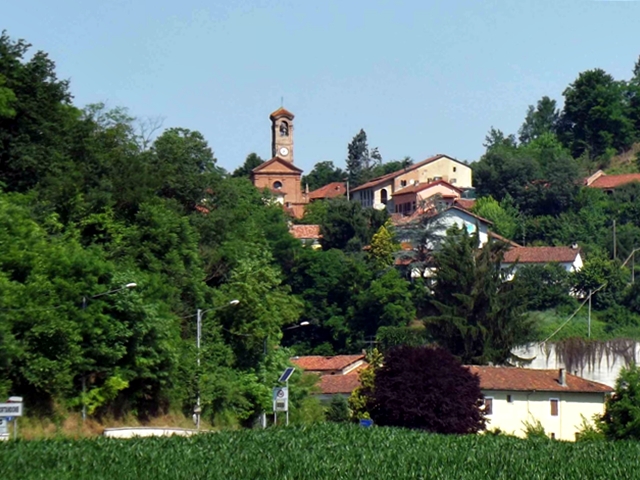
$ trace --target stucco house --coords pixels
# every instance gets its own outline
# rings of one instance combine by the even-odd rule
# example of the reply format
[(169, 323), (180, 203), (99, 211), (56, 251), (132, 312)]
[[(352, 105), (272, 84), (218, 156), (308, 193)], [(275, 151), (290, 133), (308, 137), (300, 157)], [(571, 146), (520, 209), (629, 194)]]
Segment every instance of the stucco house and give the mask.
[(381, 210), (387, 208), (390, 214), (395, 212), (394, 194), (401, 189), (419, 184), (427, 184), (439, 180), (443, 180), (460, 189), (472, 188), (472, 169), (464, 163), (446, 155), (439, 154), (402, 169), (374, 179), (351, 190), (350, 195), (351, 199), (360, 203), (364, 207), (371, 207)]
[(321, 402), (329, 402), (334, 396), (339, 395), (349, 397), (353, 391), (360, 385), (359, 378), (359, 371), (368, 366), (364, 354), (358, 354), (354, 355), (320, 356), (301, 356), (291, 358), (291, 362), (307, 373), (315, 374), (320, 376), (318, 385), (320, 390), (318, 397)]
[(584, 180), (584, 185), (588, 187), (600, 189), (608, 193), (610, 193), (617, 188), (633, 182), (640, 182), (640, 173), (623, 174), (613, 175), (608, 175), (601, 170), (599, 170), (592, 175)]
[(461, 197), (462, 190), (443, 180), (438, 180), (428, 183), (420, 183), (405, 187), (397, 191), (393, 194), (394, 214), (410, 215), (424, 206), (427, 202), (431, 202), (436, 208), (444, 208), (454, 205), (455, 200)]
[(549, 436), (556, 439), (574, 441), (584, 419), (589, 423), (595, 415), (601, 415), (604, 411), (605, 398), (614, 391), (611, 387), (567, 373), (564, 369), (554, 370), (538, 370), (511, 367), (469, 366), (469, 370), (479, 376), (488, 421), (487, 428), (491, 430), (498, 429), (505, 433), (523, 437), (526, 433), (526, 423), (532, 424), (539, 421)]
[(506, 252), (502, 265), (503, 268), (509, 268), (516, 264), (514, 268), (514, 273), (523, 266), (528, 265), (542, 265), (555, 263), (559, 264), (568, 272), (577, 272), (581, 270), (583, 266), (583, 261), (580, 248), (576, 245), (569, 247), (523, 247), (513, 248)]
[(320, 232), (320, 225), (297, 225), (293, 224), (289, 226), (289, 233), (295, 238), (301, 241), (304, 246), (309, 246), (314, 249), (318, 249), (321, 248), (320, 240), (322, 236)]

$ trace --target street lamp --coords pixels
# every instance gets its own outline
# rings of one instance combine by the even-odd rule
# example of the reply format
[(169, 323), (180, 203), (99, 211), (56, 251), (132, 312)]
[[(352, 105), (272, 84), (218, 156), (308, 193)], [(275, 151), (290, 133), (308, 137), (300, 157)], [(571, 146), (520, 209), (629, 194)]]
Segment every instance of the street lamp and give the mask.
[[(93, 299), (104, 296), (114, 294), (126, 289), (131, 289), (137, 287), (136, 283), (131, 282), (119, 288), (110, 290), (106, 292), (101, 293), (88, 297), (83, 295), (82, 304), (82, 308), (83, 312), (86, 310), (88, 301), (89, 299)], [(83, 371), (82, 380), (82, 417), (83, 423), (86, 419), (87, 414), (86, 409), (86, 401), (85, 397), (86, 393), (86, 375)]]
[(196, 425), (196, 429), (200, 430), (201, 410), (201, 396), (199, 383), (200, 363), (201, 335), (202, 321), (202, 317), (205, 312), (221, 310), (222, 309), (231, 306), (237, 306), (241, 301), (235, 298), (226, 304), (215, 308), (205, 310), (197, 309), (197, 326), (196, 337), (197, 359), (198, 374), (197, 389), (197, 401), (194, 410), (194, 418)]

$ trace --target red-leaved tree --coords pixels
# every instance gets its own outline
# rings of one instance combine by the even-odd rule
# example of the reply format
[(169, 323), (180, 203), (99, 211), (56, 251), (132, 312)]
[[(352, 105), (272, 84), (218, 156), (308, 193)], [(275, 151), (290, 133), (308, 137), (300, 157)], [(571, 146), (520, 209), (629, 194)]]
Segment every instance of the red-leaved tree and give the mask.
[(459, 434), (475, 433), (485, 428), (482, 394), (480, 389), (479, 378), (459, 363), (457, 359), (447, 351), (439, 347), (417, 347), (401, 346), (390, 351), (386, 356), (383, 364), (376, 373), (373, 390), (368, 398), (368, 408), (371, 416), (377, 425), (422, 429), (436, 433)]

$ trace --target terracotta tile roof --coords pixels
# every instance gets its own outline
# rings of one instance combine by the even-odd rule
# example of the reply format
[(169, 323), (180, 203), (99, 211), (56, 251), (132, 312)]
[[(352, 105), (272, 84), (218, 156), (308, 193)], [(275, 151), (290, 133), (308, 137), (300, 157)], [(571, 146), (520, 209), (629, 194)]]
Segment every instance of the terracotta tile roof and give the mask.
[(346, 193), (346, 183), (342, 182), (333, 182), (308, 193), (309, 200), (323, 199), (328, 198), (332, 198), (345, 195)]
[(360, 382), (358, 373), (350, 373), (346, 375), (325, 375), (320, 378), (319, 386), (322, 394), (351, 394), (354, 390), (360, 386)]
[(474, 199), (470, 199), (458, 198), (454, 201), (454, 205), (458, 206), (466, 210), (470, 210), (475, 204), (476, 200)]
[(353, 192), (372, 187), (394, 178), (404, 173), (412, 171), (442, 158), (447, 158), (462, 165), (469, 166), (462, 162), (446, 155), (441, 154), (437, 154), (422, 161), (402, 169), (380, 177), (373, 179), (366, 183), (351, 190)]
[(293, 120), (294, 116), (294, 115), (283, 107), (280, 107), (275, 111), (270, 114), (270, 119), (279, 118), (277, 117), (285, 116)]
[(297, 239), (303, 240), (306, 239), (318, 239), (322, 237), (319, 225), (290, 225), (289, 232)]
[(308, 371), (320, 372), (327, 371), (341, 370), (365, 358), (364, 354), (358, 354), (354, 355), (321, 356), (304, 356), (291, 358), (291, 361), (302, 369)]
[(256, 167), (251, 171), (253, 173), (258, 172), (270, 165), (274, 163), (280, 163), (287, 170), (293, 171), (300, 174), (303, 170), (295, 166), (291, 162), (277, 156), (265, 162), (264, 162)]
[[(437, 180), (427, 183), (419, 183), (405, 187), (395, 192), (392, 196), (399, 195), (410, 193), (416, 193), (431, 187), (438, 185), (443, 185), (447, 187), (456, 191), (461, 194), (462, 190), (447, 182), (443, 180)], [(447, 197), (444, 194), (443, 197)]]
[(521, 247), (514, 248), (506, 252), (504, 259), (504, 263), (513, 263), (517, 261), (520, 263), (572, 263), (580, 252), (580, 248), (564, 247)]
[(559, 382), (559, 370), (543, 370), (509, 367), (477, 366), (468, 366), (469, 370), (480, 377), (480, 389), (486, 390), (537, 391), (560, 392), (613, 392), (612, 388), (606, 385), (595, 382), (567, 373), (566, 378), (566, 386), (562, 386)]
[(635, 181), (640, 183), (640, 173), (633, 174), (607, 175), (602, 175), (592, 182), (589, 186), (593, 188), (612, 189)]

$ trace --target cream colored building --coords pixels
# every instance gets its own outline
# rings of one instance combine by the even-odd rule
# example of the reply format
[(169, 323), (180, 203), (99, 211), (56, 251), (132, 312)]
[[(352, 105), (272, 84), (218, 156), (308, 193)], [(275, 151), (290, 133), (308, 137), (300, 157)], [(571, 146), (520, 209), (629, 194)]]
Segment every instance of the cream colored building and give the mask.
[(352, 200), (360, 202), (363, 207), (372, 207), (380, 210), (386, 208), (391, 214), (395, 210), (392, 196), (398, 191), (407, 187), (431, 183), (442, 179), (457, 188), (462, 190), (472, 188), (472, 170), (468, 165), (448, 156), (439, 154), (403, 169), (372, 180), (350, 191), (350, 196)]
[(480, 386), (484, 397), (488, 430), (498, 429), (504, 433), (524, 437), (527, 423), (534, 424), (539, 421), (548, 436), (559, 440), (575, 441), (584, 419), (590, 423), (594, 416), (603, 414), (606, 396), (614, 390), (609, 386), (566, 373), (564, 369), (554, 370), (538, 370), (508, 367), (470, 366), (470, 371), (480, 377)]

